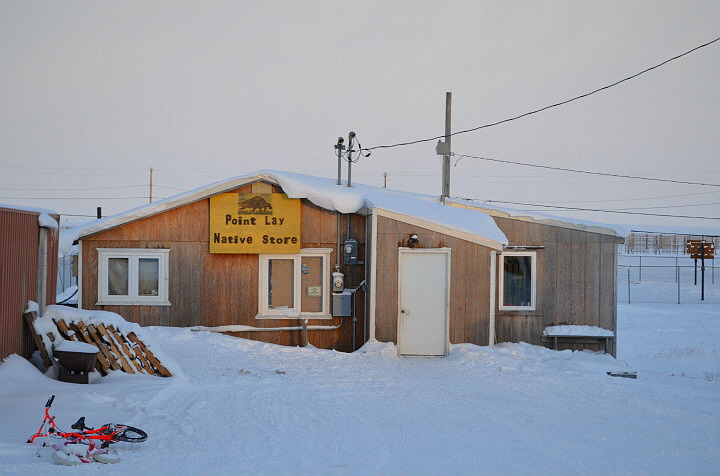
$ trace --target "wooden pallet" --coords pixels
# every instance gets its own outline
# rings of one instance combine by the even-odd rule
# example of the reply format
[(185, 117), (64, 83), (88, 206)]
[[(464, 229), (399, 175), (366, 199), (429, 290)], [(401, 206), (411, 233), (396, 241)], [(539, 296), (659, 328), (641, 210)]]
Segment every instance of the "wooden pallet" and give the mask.
[[(120, 370), (130, 374), (141, 373), (165, 377), (173, 376), (167, 369), (138, 337), (134, 332), (129, 332), (127, 336), (110, 325), (106, 326), (102, 323), (85, 325), (82, 321), (67, 323), (61, 319), (54, 322), (57, 328), (59, 336), (70, 341), (77, 341), (95, 345), (99, 350), (96, 361), (96, 370), (104, 376), (111, 370)], [(37, 334), (32, 323), (35, 317), (34, 313), (28, 313), (24, 316), (33, 335), (34, 340), (46, 365), (48, 367), (52, 363), (41, 337)], [(48, 336), (53, 343), (57, 337), (51, 331)]]

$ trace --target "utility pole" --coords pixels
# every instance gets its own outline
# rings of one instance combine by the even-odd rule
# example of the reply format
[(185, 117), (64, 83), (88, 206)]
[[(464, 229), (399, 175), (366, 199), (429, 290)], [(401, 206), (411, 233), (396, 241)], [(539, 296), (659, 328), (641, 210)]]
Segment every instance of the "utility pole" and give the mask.
[(153, 171), (152, 167), (150, 167), (150, 171), (149, 190), (149, 203), (152, 203), (152, 199), (153, 179)]
[(445, 203), (446, 197), (449, 197), (450, 191), (450, 168), (451, 146), (451, 116), (452, 92), (446, 92), (445, 125), (445, 131), (444, 142), (439, 140), (436, 149), (437, 155), (443, 155), (442, 180), (442, 185), (441, 202)]

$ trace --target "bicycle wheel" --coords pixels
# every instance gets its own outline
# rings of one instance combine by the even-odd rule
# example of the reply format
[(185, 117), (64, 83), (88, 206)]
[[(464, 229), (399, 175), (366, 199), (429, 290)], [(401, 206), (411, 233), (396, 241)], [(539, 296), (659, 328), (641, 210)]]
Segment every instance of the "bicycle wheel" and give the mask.
[(120, 431), (112, 437), (116, 441), (121, 441), (135, 443), (144, 442), (147, 438), (147, 434), (143, 430), (130, 426), (126, 425), (114, 424), (106, 424), (107, 427), (116, 429), (120, 427)]

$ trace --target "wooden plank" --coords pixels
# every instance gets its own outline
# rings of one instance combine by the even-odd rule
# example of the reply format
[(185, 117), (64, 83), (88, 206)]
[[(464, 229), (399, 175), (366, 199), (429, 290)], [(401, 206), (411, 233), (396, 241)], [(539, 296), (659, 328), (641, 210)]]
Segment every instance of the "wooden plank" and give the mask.
[(543, 246), (544, 244), (543, 238), (544, 234), (543, 228), (547, 226), (536, 223), (528, 223), (528, 233), (527, 244), (531, 246)]
[(130, 341), (134, 343), (139, 345), (144, 353), (148, 361), (153, 365), (156, 370), (156, 373), (165, 377), (169, 377), (173, 375), (167, 370), (147, 347), (136, 335), (134, 332), (130, 332), (127, 336)]
[(59, 331), (61, 332), (62, 336), (68, 340), (76, 340), (74, 335), (70, 333), (70, 330), (65, 322), (62, 319), (54, 322)]
[(302, 216), (301, 228), (302, 232), (301, 239), (302, 246), (306, 248), (305, 242), (315, 242), (320, 241), (319, 236), (319, 230), (321, 230), (321, 215), (318, 207), (316, 207), (311, 204), (307, 204), (303, 202), (301, 209), (301, 218)]
[(589, 242), (586, 247), (584, 268), (585, 278), (585, 324), (593, 326), (599, 326), (600, 302), (601, 269), (600, 262), (600, 243), (593, 242)]
[(40, 353), (41, 357), (46, 368), (49, 368), (53, 363), (53, 362), (47, 351), (42, 338), (37, 332), (34, 327), (34, 321), (37, 317), (37, 313), (34, 311), (23, 314), (23, 318), (28, 327), (34, 343), (36, 347)]
[(94, 344), (93, 339), (90, 337), (84, 324), (82, 321), (79, 321), (73, 324), (72, 324), (77, 331), (80, 337), (82, 337), (82, 341), (89, 344)]
[(571, 305), (570, 303), (571, 317), (570, 324), (585, 325), (592, 325), (586, 321), (585, 308), (585, 243), (575, 242), (569, 244), (571, 256), (571, 291), (570, 295)]
[(127, 223), (122, 226), (103, 231), (88, 238), (94, 241), (113, 240), (128, 241), (137, 240), (139, 236), (146, 242), (155, 242), (162, 241), (171, 242), (175, 241), (180, 242), (207, 241), (209, 230), (209, 199), (202, 200), (147, 217)]
[(80, 294), (82, 302), (77, 306), (86, 309), (96, 309), (98, 300), (98, 254), (95, 249), (96, 243), (86, 240), (82, 240), (81, 244), (82, 248), (81, 255), (82, 263), (79, 263), (83, 277), (82, 282), (78, 282), (78, 286), (81, 290)]
[(468, 342), (467, 337), (470, 332), (467, 325), (467, 304), (466, 300), (467, 274), (468, 248), (461, 245), (458, 240), (448, 237), (450, 247), (452, 248), (450, 269), (451, 273), (450, 277), (449, 304), (449, 333), (448, 337), (453, 344), (458, 343)]
[(541, 311), (543, 315), (543, 321), (544, 327), (556, 324), (557, 314), (557, 287), (558, 281), (557, 277), (558, 261), (558, 248), (556, 243), (551, 243), (546, 245), (542, 252), (538, 254), (538, 259), (543, 264), (539, 268), (538, 283), (538, 287), (537, 291), (542, 300), (541, 306)]
[(607, 329), (612, 330), (617, 333), (616, 324), (617, 296), (617, 260), (616, 245), (613, 243), (602, 243), (600, 251), (600, 300), (598, 322), (597, 326)]
[(87, 328), (89, 335), (93, 337), (95, 345), (99, 348), (100, 352), (97, 357), (97, 361), (99, 366), (98, 370), (100, 371), (102, 375), (106, 375), (111, 368), (110, 351), (95, 327), (93, 324), (88, 324)]
[(103, 375), (107, 375), (107, 370), (109, 363), (105, 362), (105, 357), (102, 353), (102, 350), (98, 344), (97, 340), (92, 336), (89, 330), (81, 320), (75, 323), (76, 328), (87, 344), (91, 344), (97, 347), (99, 351), (95, 360), (95, 368)]
[(95, 330), (101, 343), (101, 351), (104, 351), (104, 355), (108, 362), (109, 370), (122, 370), (122, 369), (110, 347), (110, 344), (96, 328)]
[(135, 368), (139, 373), (145, 373), (143, 368), (141, 364), (136, 359), (135, 353), (130, 350), (125, 343), (122, 336), (113, 326), (109, 325), (107, 328), (108, 332), (114, 337), (115, 341), (124, 354), (124, 356)]
[(124, 372), (134, 374), (135, 372), (127, 361), (123, 356), (123, 354), (115, 343), (113, 338), (102, 323), (99, 323), (96, 327), (99, 333), (103, 336), (105, 340), (108, 344), (116, 360), (119, 364), (121, 368)]
[(539, 242), (544, 248), (537, 253), (538, 266), (537, 283), (538, 310), (542, 315), (541, 327), (544, 328), (555, 324), (557, 319), (557, 288), (558, 284), (557, 273), (559, 266), (558, 262), (557, 227), (548, 225), (538, 225), (537, 233)]
[[(56, 320), (55, 324), (63, 337), (69, 340), (74, 340), (81, 341), (79, 336), (83, 336), (76, 324), (71, 323), (69, 327), (64, 320), (61, 319), (57, 321)], [(103, 355), (103, 358), (99, 358), (95, 360), (95, 368), (103, 375), (107, 375), (108, 367), (104, 367), (110, 363), (104, 361), (105, 359)]]
[[(465, 282), (466, 302), (466, 314), (464, 318), (466, 321), (466, 327), (465, 342), (472, 343), (478, 345), (484, 345), (488, 342), (481, 343), (482, 335), (484, 335), (482, 323), (484, 321), (483, 317), (488, 314), (488, 306), (482, 306), (486, 302), (484, 296), (488, 291), (488, 287), (489, 267), (484, 268), (486, 272), (482, 273), (482, 266), (484, 255), (489, 254), (489, 250), (482, 247), (470, 247), (467, 259), (467, 271), (464, 278)], [(485, 281), (480, 277), (485, 274)]]
[(564, 243), (557, 246), (556, 267), (555, 271), (556, 277), (555, 314), (555, 324), (568, 324), (572, 322), (572, 308), (571, 304), (572, 294), (572, 258), (569, 247)]
[(384, 217), (377, 217), (377, 255), (384, 258), (377, 260), (376, 281), (376, 333), (375, 338), (382, 342), (397, 342), (398, 297), (397, 292), (397, 268), (398, 262), (397, 247), (394, 221)]
[(151, 363), (147, 359), (143, 353), (139, 345), (131, 343), (131, 350), (135, 353), (136, 357), (141, 363), (144, 368), (144, 372), (150, 374), (154, 374), (156, 373)]
[(527, 315), (521, 315), (513, 316), (513, 320), (515, 328), (514, 334), (515, 342), (526, 342), (535, 345), (541, 345), (542, 325), (542, 316), (529, 314)]

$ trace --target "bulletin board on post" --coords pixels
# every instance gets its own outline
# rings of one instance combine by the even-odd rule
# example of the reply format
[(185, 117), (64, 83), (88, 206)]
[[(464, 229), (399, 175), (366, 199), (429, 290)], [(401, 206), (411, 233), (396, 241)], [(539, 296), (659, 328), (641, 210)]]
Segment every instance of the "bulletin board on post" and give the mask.
[(222, 254), (299, 253), (301, 248), (301, 206), (300, 199), (292, 199), (281, 193), (224, 193), (210, 197), (209, 218), (209, 253)]

